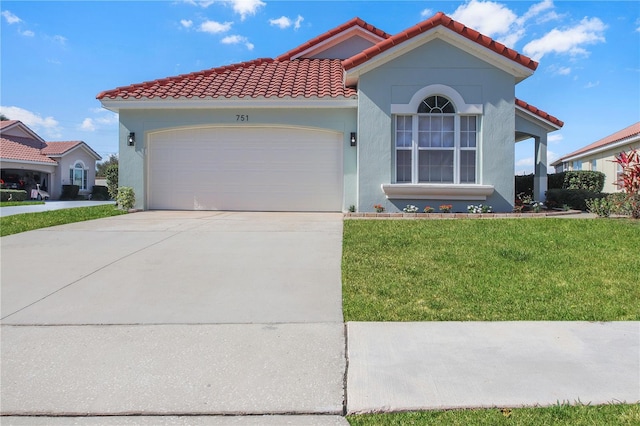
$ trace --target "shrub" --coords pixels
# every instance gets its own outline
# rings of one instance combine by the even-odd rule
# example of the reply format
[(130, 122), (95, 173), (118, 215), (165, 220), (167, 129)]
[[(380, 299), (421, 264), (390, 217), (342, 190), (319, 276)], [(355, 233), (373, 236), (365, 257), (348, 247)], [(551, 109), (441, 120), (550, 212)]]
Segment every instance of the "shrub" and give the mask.
[(135, 196), (133, 188), (129, 187), (120, 187), (117, 192), (118, 192), (117, 198), (116, 198), (119, 208), (123, 210), (128, 210), (133, 208), (135, 204)]
[(118, 164), (110, 164), (105, 171), (105, 177), (107, 181), (107, 185), (109, 196), (110, 194), (111, 199), (117, 199), (118, 191), (118, 178), (119, 168)]
[(606, 198), (609, 200), (611, 207), (611, 214), (625, 215), (630, 216), (632, 215), (632, 204), (627, 193), (613, 193)]
[(548, 177), (548, 189), (563, 189), (564, 181), (566, 172), (558, 172), (560, 173), (549, 174)]
[(627, 195), (627, 201), (629, 202), (631, 210), (631, 215), (633, 218), (640, 219), (640, 150), (635, 149), (628, 152), (630, 153), (622, 152), (616, 156), (614, 162), (618, 164), (618, 166), (622, 168), (617, 184), (622, 188)]
[(14, 190), (2, 189), (0, 192), (0, 201), (25, 201), (27, 198), (27, 192), (24, 190)]
[(528, 175), (521, 175), (515, 176), (515, 194), (522, 194), (527, 195), (533, 197), (534, 179), (534, 174)]
[(77, 199), (80, 187), (77, 185), (63, 185), (62, 188), (62, 193), (60, 199), (63, 200), (73, 200)]
[(611, 213), (612, 209), (611, 202), (608, 197), (603, 198), (599, 198), (589, 199), (585, 200), (586, 205), (588, 211), (595, 214), (599, 217), (609, 217)]
[(93, 200), (102, 201), (106, 201), (110, 199), (110, 194), (109, 196), (108, 188), (105, 186), (96, 185), (92, 187), (91, 199)]
[(546, 193), (546, 203), (549, 208), (560, 208), (566, 204), (573, 209), (585, 211), (587, 210), (586, 199), (599, 199), (607, 196), (607, 194), (598, 192), (589, 191), (581, 189), (549, 189)]
[(605, 173), (594, 171), (569, 171), (565, 173), (563, 185), (563, 189), (567, 189), (584, 190), (594, 192), (601, 192), (604, 187), (605, 177)]

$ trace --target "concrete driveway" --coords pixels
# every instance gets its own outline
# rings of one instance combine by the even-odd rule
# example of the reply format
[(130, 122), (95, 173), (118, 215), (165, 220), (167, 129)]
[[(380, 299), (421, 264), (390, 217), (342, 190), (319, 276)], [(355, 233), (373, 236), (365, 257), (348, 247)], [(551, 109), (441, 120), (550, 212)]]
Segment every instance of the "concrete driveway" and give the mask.
[[(341, 306), (341, 263), (342, 214), (190, 212), (151, 211), (49, 228), (2, 238), (2, 414), (106, 415), (131, 414), (193, 415), (202, 414), (274, 414), (283, 413), (339, 415), (343, 413), (345, 360), (344, 327)], [(343, 421), (338, 417), (324, 417), (334, 423)]]

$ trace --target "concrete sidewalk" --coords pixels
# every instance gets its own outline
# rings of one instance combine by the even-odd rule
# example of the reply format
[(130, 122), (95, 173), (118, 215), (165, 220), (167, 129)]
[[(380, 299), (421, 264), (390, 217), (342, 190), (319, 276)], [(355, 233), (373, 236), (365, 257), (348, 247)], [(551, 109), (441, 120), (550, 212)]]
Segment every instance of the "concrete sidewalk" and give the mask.
[(640, 403), (640, 322), (589, 323), (585, 322), (434, 322), (412, 323), (355, 323), (348, 323), (348, 368), (347, 387), (348, 413), (492, 407), (547, 406), (560, 402), (589, 404)]

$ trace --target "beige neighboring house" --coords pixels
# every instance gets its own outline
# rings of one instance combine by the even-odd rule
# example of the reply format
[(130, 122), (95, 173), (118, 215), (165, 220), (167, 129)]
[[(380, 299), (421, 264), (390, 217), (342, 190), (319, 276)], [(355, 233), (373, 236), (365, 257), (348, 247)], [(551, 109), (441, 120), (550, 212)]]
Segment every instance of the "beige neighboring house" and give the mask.
[(557, 172), (577, 170), (587, 170), (603, 172), (606, 176), (603, 192), (609, 193), (622, 191), (615, 182), (618, 180), (619, 166), (613, 160), (620, 152), (627, 152), (633, 149), (640, 149), (640, 121), (601, 139), (578, 150), (562, 157), (551, 164)]
[(27, 190), (28, 198), (39, 183), (42, 190), (47, 192), (50, 199), (57, 199), (61, 197), (63, 185), (75, 184), (80, 187), (79, 195), (87, 197), (91, 194), (95, 181), (96, 162), (102, 158), (90, 147), (82, 141), (47, 142), (20, 121), (14, 120), (0, 121), (0, 176), (3, 188)]

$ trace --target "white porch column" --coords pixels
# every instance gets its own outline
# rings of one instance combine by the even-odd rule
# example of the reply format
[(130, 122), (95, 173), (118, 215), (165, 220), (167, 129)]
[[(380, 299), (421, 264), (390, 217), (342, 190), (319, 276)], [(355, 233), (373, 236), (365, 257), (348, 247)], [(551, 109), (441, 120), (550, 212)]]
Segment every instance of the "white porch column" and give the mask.
[(548, 187), (547, 168), (547, 134), (543, 133), (540, 137), (535, 137), (535, 159), (534, 182), (534, 192), (533, 194), (535, 201), (544, 201), (546, 192)]

